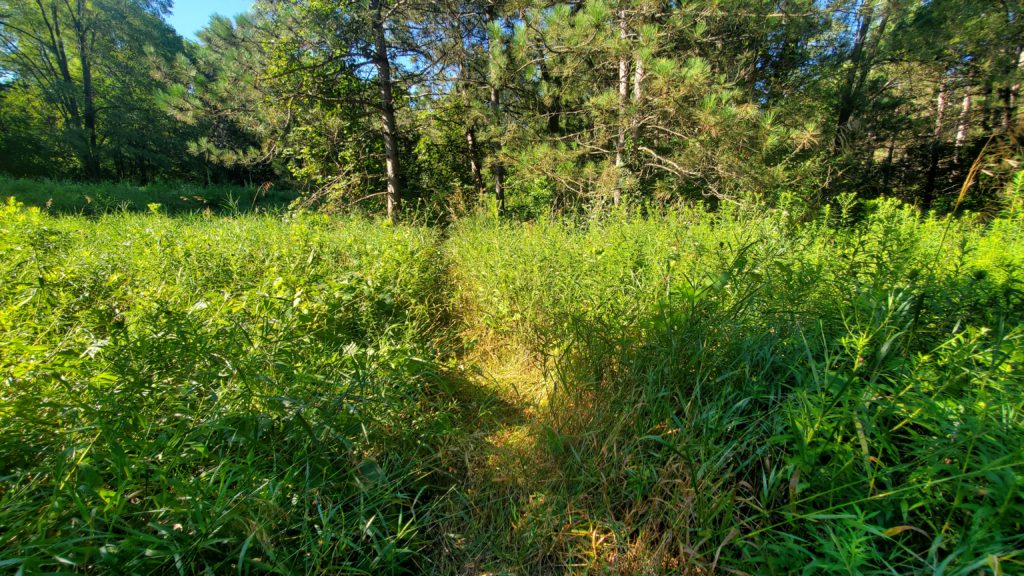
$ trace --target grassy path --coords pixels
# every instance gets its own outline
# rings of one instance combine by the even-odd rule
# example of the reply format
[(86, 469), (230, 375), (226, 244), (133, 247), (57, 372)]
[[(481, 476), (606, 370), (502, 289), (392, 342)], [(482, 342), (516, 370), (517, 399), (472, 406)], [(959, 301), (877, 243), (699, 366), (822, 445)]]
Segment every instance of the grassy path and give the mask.
[(472, 431), (457, 448), (465, 465), (460, 506), (449, 515), (450, 522), (441, 528), (450, 547), (447, 557), (452, 564), (438, 567), (443, 572), (469, 575), (565, 573), (565, 565), (555, 565), (557, 539), (552, 539), (554, 517), (546, 513), (545, 489), (559, 472), (544, 443), (545, 434), (540, 414), (545, 409), (548, 387), (544, 374), (524, 352), (504, 346), (477, 347), (464, 360), (463, 369), (453, 391), (465, 411), (466, 429)]

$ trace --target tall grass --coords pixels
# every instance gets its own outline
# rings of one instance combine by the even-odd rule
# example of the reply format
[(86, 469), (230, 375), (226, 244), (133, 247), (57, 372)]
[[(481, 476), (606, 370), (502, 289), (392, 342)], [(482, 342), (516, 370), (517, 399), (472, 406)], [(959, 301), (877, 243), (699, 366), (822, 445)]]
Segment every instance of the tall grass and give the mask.
[(789, 213), (727, 209), (714, 215), (688, 210), (651, 219), (621, 219), (580, 226), (548, 221), (518, 227), (475, 220), (460, 224), (448, 245), (471, 328), (529, 352), (551, 374), (548, 410), (542, 417), (549, 432), (538, 445), (559, 462), (556, 472), (531, 488), (545, 495), (545, 512), (518, 520), (528, 524), (545, 515), (559, 519), (577, 540), (564, 543), (558, 563), (626, 573), (733, 570), (745, 573), (974, 573), (979, 570), (1012, 573), (1022, 569), (1024, 502), (1018, 486), (1024, 463), (1024, 380), (1022, 374), (1024, 223), (1017, 217), (999, 219), (986, 226), (928, 218), (890, 201), (860, 208), (850, 203), (803, 225)]
[(0, 543), (3, 566), (23, 572), (144, 573), (383, 573), (421, 570), (427, 537), (422, 530), (434, 500), (444, 495), (449, 483), (434, 453), (451, 427), (444, 399), (431, 390), (434, 318), (445, 305), (437, 236), (428, 230), (310, 217), (169, 218), (157, 215), (107, 215), (98, 219), (54, 218), (10, 203), (0, 209)]
[(214, 185), (204, 186), (185, 183), (159, 182), (143, 185), (110, 182), (96, 183), (71, 182), (56, 180), (19, 179), (0, 176), (0, 198), (12, 197), (25, 205), (38, 207), (52, 214), (99, 215), (116, 211), (148, 212), (154, 203), (165, 213), (219, 212), (224, 213), (253, 212), (259, 210), (284, 210), (299, 196), (296, 192), (267, 184), (259, 186)]
[(310, 215), (117, 214), (57, 217), (10, 202), (0, 208), (0, 568), (22, 573), (551, 574), (1015, 573), (1024, 571), (1024, 502), (1019, 485), (1024, 466), (1024, 221), (1016, 208), (995, 219), (934, 219), (889, 200), (861, 206), (848, 197), (819, 215), (727, 206), (713, 213), (695, 209), (642, 218), (625, 215), (585, 223), (542, 219), (520, 225), (476, 217), (458, 221), (446, 237), (429, 228)]

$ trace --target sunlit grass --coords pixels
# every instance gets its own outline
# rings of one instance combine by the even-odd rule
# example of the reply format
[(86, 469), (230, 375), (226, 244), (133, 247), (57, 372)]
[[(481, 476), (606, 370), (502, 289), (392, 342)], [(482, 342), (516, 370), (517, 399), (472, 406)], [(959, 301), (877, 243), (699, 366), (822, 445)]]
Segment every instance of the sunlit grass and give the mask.
[(9, 204), (0, 215), (0, 386), (0, 546), (5, 564), (32, 573), (52, 571), (177, 572), (380, 573), (423, 565), (424, 517), (448, 485), (434, 449), (449, 426), (442, 403), (433, 401), (425, 374), (433, 357), (431, 323), (444, 301), (436, 235), (426, 230), (308, 217), (285, 220), (263, 217), (173, 219), (156, 215), (109, 215), (95, 220), (55, 219)]
[(689, 210), (644, 218), (622, 215), (586, 223), (542, 219), (525, 225), (464, 218), (448, 231), (310, 214), (213, 216), (117, 213), (59, 218), (9, 202), (0, 212), (0, 566), (25, 573), (449, 573), (454, 574), (661, 573), (1014, 573), (1023, 569), (1024, 500), (1018, 487), (1024, 466), (1024, 291), (1024, 222), (1017, 211), (989, 221), (930, 219), (894, 202), (857, 205), (847, 198), (835, 210), (815, 215), (757, 209)]
[(559, 555), (543, 564), (553, 571), (572, 559), (580, 569), (664, 574), (686, 569), (728, 569), (751, 573), (893, 573), (971, 573), (1000, 566), (1007, 573), (1020, 569), (1024, 504), (1018, 485), (1024, 466), (1024, 394), (1022, 374), (1024, 325), (1024, 222), (1012, 214), (984, 226), (961, 220), (932, 220), (890, 201), (859, 208), (847, 201), (846, 210), (822, 214), (804, 224), (791, 213), (725, 209), (714, 215), (696, 211), (642, 219), (620, 218), (582, 226), (543, 221), (519, 227), (472, 219), (459, 224), (448, 245), (469, 323), (483, 331), (480, 341), (507, 340), (509, 350), (521, 349), (548, 373), (549, 402), (541, 418), (541, 446), (559, 460), (558, 474), (536, 478), (530, 491), (545, 494), (547, 511), (571, 534), (590, 535), (567, 541)]

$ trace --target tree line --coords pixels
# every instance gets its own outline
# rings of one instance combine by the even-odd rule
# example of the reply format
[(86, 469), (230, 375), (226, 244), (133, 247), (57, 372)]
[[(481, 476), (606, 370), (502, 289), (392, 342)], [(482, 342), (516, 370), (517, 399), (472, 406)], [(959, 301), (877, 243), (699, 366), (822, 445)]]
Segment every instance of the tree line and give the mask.
[(948, 209), (972, 167), (979, 176), (974, 199), (981, 207), (992, 200), (1001, 178), (1017, 168), (1020, 150), (1024, 33), (1020, 0), (477, 0), (259, 0), (234, 20), (215, 16), (195, 41), (183, 39), (166, 22), (169, 0), (0, 0), (0, 171), (13, 175), (139, 181), (168, 180), (281, 184), (302, 190), (308, 203), (341, 207), (371, 202), (395, 218), (404, 204), (457, 207), (488, 198), (502, 211), (511, 197), (518, 208), (569, 211), (619, 205), (703, 199), (715, 204), (757, 198), (819, 203), (843, 192), (901, 197), (924, 208)]

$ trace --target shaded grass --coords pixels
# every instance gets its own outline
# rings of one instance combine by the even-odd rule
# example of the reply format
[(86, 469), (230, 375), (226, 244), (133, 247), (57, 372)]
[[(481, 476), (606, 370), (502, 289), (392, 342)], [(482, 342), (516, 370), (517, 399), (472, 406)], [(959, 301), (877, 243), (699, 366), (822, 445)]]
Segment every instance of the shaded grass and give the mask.
[(235, 213), (262, 210), (284, 210), (299, 196), (296, 192), (276, 187), (217, 185), (203, 186), (186, 183), (159, 182), (146, 185), (136, 185), (128, 183), (85, 183), (49, 180), (17, 179), (0, 176), (0, 198), (12, 197), (25, 205), (38, 207), (52, 214), (98, 215), (113, 211), (150, 212), (149, 204), (158, 204), (161, 212), (173, 214), (209, 211)]

